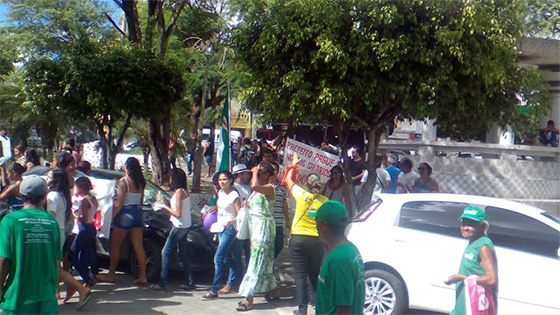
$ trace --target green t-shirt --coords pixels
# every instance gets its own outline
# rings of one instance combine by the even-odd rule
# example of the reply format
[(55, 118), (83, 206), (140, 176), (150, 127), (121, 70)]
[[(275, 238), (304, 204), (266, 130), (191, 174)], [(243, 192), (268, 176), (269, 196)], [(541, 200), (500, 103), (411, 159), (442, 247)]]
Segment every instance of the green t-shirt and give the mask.
[[(485, 271), (481, 265), (479, 259), (481, 248), (486, 245), (490, 248), (496, 261), (497, 261), (494, 245), (491, 239), (487, 236), (482, 236), (467, 246), (462, 257), (459, 269), (459, 274), (467, 276), (475, 275), (480, 276), (484, 275)], [(456, 283), (456, 302), (455, 307), (451, 314), (461, 315), (466, 313), (464, 282), (461, 281)], [(494, 287), (494, 302), (497, 308), (497, 291)]]
[(316, 314), (334, 314), (337, 306), (352, 306), (352, 314), (363, 314), (364, 303), (365, 299), (365, 285), (364, 266), (363, 261), (359, 252), (355, 245), (351, 243), (344, 243), (339, 245), (327, 254), (321, 267), (318, 279), (316, 301)]
[(58, 262), (61, 258), (59, 228), (56, 219), (44, 210), (36, 209), (23, 209), (6, 215), (0, 224), (0, 256), (9, 259), (11, 263), (9, 273), (3, 288), (2, 308), (6, 310), (17, 310), (18, 305), (51, 300), (55, 297), (58, 286), (58, 279), (57, 274)]

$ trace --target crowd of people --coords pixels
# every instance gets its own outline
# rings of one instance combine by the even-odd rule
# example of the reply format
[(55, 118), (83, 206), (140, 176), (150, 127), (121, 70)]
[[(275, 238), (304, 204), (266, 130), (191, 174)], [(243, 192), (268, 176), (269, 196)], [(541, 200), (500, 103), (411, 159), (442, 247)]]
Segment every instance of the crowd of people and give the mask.
[[(298, 306), (293, 314), (307, 314), (309, 305), (314, 306), (317, 314), (347, 313), (352, 314), (362, 313), (365, 298), (364, 267), (359, 251), (345, 236), (345, 230), (352, 217), (352, 193), (375, 200), (382, 193), (439, 192), (438, 183), (431, 177), (432, 169), (428, 163), (420, 163), (415, 173), (411, 159), (382, 155), (375, 157), (376, 179), (372, 197), (362, 196), (368, 173), (358, 148), (352, 148), (349, 163), (349, 179), (345, 178), (342, 164), (336, 165), (331, 169), (329, 181), (322, 183), (320, 175), (312, 173), (306, 176), (304, 184), (297, 184), (299, 155), (294, 154), (291, 162), (280, 179), (279, 152), (282, 142), (275, 147), (256, 144), (247, 138), (234, 154), (235, 164), (231, 171), (222, 171), (214, 174), (215, 195), (203, 217), (215, 213), (217, 218), (210, 231), (217, 234), (218, 244), (214, 258), (214, 280), (202, 301), (213, 301), (225, 295), (237, 293), (243, 297), (235, 309), (241, 312), (253, 310), (255, 295), (264, 295), (264, 301), (279, 300), (280, 294), (274, 272), (275, 262), (284, 247), (285, 231), (289, 230), (288, 249), (294, 271)], [(88, 173), (88, 163), (73, 152), (71, 143), (57, 155), (46, 181), (37, 176), (22, 177), (23, 173), (41, 164), (32, 151), (17, 146), (13, 156), (24, 164), (13, 162), (8, 169), (2, 168), (6, 178), (0, 198), (13, 207), (13, 212), (5, 216), (0, 225), (0, 291), (3, 312), (8, 313), (56, 313), (59, 281), (64, 282), (66, 289), (65, 302), (79, 293), (78, 309), (85, 307), (92, 295), (91, 287), (99, 281), (114, 283), (122, 242), (129, 236), (138, 261), (139, 273), (136, 284), (147, 285), (146, 258), (143, 246), (144, 219), (142, 212), (143, 195), (146, 183), (139, 160), (129, 157), (124, 166), (124, 176), (119, 180), (112, 215), (109, 272), (99, 275), (95, 245), (97, 231), (93, 221), (98, 204), (88, 176), (76, 177), (75, 167), (84, 165), (83, 172)], [(171, 178), (171, 188), (174, 192), (169, 206), (162, 206), (160, 210), (168, 212), (173, 225), (162, 251), (162, 268), (159, 281), (147, 288), (153, 291), (167, 290), (171, 257), (177, 251), (185, 269), (182, 290), (196, 290), (197, 286), (190, 265), (189, 251), (186, 238), (192, 225), (192, 212), (186, 172), (174, 165)], [(495, 256), (491, 242), (485, 235), (487, 225), (484, 213), (470, 208), (474, 214), (462, 216), (462, 234), (477, 244), (473, 249), (483, 257), (478, 267), (461, 266), (459, 274), (451, 276), (447, 283), (460, 283), (470, 274), (483, 275), (482, 282), (495, 285)], [(290, 195), (295, 201), (295, 210), (291, 218), (287, 200)], [(83, 282), (78, 282), (69, 272), (73, 265)], [(41, 261), (40, 266), (30, 265), (32, 261)], [(189, 174), (195, 171), (187, 164)]]

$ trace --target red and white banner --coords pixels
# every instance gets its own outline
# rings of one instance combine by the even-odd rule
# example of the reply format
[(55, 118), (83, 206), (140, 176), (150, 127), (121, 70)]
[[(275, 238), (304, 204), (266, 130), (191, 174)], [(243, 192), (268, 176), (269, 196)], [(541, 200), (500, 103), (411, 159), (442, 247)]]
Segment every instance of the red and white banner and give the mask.
[(300, 160), (298, 163), (299, 169), (299, 175), (296, 181), (300, 184), (305, 185), (305, 180), (308, 174), (313, 173), (320, 175), (322, 183), (326, 183), (330, 176), (330, 171), (339, 161), (339, 156), (328, 153), (318, 148), (315, 148), (298, 141), (288, 138), (285, 148), (285, 153), (283, 163), (283, 168), (279, 178), (283, 178), (285, 167), (292, 164), (293, 154), (296, 152)]

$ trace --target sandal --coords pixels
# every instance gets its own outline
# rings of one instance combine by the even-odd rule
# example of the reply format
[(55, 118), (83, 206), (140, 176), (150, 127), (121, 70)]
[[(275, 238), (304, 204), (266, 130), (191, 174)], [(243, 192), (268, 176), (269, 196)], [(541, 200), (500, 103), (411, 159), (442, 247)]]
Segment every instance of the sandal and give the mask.
[(181, 289), (187, 291), (193, 291), (197, 289), (196, 285), (182, 284), (178, 287)]
[(227, 285), (222, 288), (223, 289), (218, 290), (218, 293), (221, 294), (231, 294), (237, 292), (234, 290), (235, 289)]
[(252, 310), (254, 306), (249, 304), (250, 303), (246, 300), (242, 301), (240, 301), (237, 306), (236, 309), (238, 312), (243, 312), (247, 311)]
[(263, 300), (267, 302), (279, 300), (280, 298), (279, 288), (275, 288), (264, 295)]
[(92, 296), (93, 292), (90, 290), (89, 290), (83, 299), (81, 299), (76, 307), (76, 311), (78, 311), (85, 307), (90, 300)]
[(154, 284), (150, 286), (147, 289), (147, 290), (156, 292), (161, 291), (165, 291), (165, 288), (162, 287), (157, 284)]
[(78, 292), (78, 290), (76, 289), (71, 289), (67, 290), (65, 298), (63, 299), (63, 303), (65, 303), (65, 304), (73, 297), (76, 292)]
[(200, 299), (204, 301), (209, 301), (218, 299), (218, 294), (210, 291), (211, 292), (209, 292)]

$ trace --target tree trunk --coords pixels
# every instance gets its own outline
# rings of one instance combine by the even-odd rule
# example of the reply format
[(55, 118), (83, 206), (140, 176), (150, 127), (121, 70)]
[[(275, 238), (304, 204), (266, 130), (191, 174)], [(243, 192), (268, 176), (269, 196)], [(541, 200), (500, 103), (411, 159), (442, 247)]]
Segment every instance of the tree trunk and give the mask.
[(105, 133), (103, 127), (105, 127), (101, 124), (98, 124), (98, 133), (100, 140), (101, 157), (100, 162), (100, 167), (104, 169), (107, 169), (108, 165), (107, 164), (107, 158), (108, 154), (107, 149), (107, 142)]
[(164, 115), (165, 118), (150, 118), (149, 123), (150, 127), (149, 136), (150, 153), (151, 153), (153, 167), (154, 181), (159, 185), (166, 185), (169, 183), (170, 165), (167, 153), (168, 123), (168, 119), (169, 115)]
[(377, 154), (377, 148), (383, 133), (383, 128), (378, 128), (378, 126), (369, 126), (367, 134), (368, 143), (367, 147), (368, 157), (366, 161), (366, 165), (368, 173), (368, 178), (365, 184), (360, 191), (360, 195), (358, 199), (362, 201), (360, 207), (364, 207), (366, 205), (370, 202), (377, 179), (377, 174), (375, 164), (375, 157)]
[(141, 31), (138, 14), (137, 7), (137, 0), (122, 0), (122, 8), (126, 17), (128, 33), (128, 38), (130, 42), (135, 43), (141, 43), (142, 39)]

